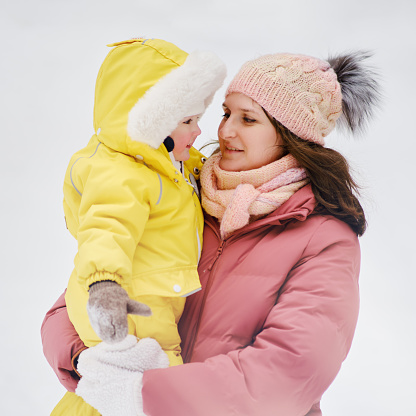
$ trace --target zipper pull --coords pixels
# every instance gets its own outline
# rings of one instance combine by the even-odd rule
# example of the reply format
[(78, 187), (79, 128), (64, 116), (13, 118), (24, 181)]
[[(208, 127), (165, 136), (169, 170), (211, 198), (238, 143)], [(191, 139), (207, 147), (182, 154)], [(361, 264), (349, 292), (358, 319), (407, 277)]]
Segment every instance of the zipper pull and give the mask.
[(210, 272), (215, 263), (218, 259), (222, 252), (225, 240), (221, 240), (221, 243), (217, 250), (217, 251), (216, 255), (211, 263), (208, 268), (208, 269)]

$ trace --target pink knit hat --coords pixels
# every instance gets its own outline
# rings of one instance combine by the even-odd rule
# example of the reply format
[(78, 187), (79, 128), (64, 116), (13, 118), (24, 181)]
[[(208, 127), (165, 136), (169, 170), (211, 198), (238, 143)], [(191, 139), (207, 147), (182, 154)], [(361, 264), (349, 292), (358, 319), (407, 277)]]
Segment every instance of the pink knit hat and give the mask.
[(333, 129), (342, 111), (342, 99), (341, 88), (336, 75), (329, 63), (309, 56), (282, 53), (263, 56), (244, 64), (227, 89), (226, 95), (235, 92), (243, 93), (251, 98), (264, 108), (267, 112), (283, 125), (300, 138), (323, 145), (324, 139)]

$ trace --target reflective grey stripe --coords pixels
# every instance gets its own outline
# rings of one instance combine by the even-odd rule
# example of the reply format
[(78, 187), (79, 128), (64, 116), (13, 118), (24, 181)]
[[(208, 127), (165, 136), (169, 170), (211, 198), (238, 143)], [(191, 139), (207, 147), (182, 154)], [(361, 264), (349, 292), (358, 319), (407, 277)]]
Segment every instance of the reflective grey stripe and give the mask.
[(77, 162), (79, 160), (83, 158), (92, 158), (96, 153), (98, 149), (98, 148), (101, 144), (101, 141), (97, 146), (94, 152), (91, 156), (87, 157), (80, 157), (75, 161), (71, 167), (70, 174), (70, 179), (73, 186), (77, 193), (81, 196), (82, 196), (82, 193), (78, 190), (73, 181), (72, 176), (72, 171), (74, 166)]
[(181, 296), (182, 297), (187, 297), (201, 290), (202, 289), (201, 287), (199, 288), (194, 290), (188, 293)]
[(156, 205), (158, 205), (161, 199), (162, 195), (162, 180), (160, 174), (157, 172), (156, 172), (158, 176), (160, 184), (160, 194), (158, 199), (156, 203)]
[[(157, 172), (155, 172), (158, 176), (160, 184), (160, 194), (158, 199), (156, 203), (156, 205), (158, 205), (161, 199), (162, 195), (163, 186), (162, 185), (162, 180), (160, 174)], [(145, 160), (140, 161), (147, 167), (149, 166), (143, 161)]]
[[(198, 228), (197, 227), (196, 230), (198, 246), (198, 264), (201, 256), (201, 252), (202, 250), (201, 248), (201, 244), (199, 236)], [(196, 226), (198, 227), (198, 225)]]

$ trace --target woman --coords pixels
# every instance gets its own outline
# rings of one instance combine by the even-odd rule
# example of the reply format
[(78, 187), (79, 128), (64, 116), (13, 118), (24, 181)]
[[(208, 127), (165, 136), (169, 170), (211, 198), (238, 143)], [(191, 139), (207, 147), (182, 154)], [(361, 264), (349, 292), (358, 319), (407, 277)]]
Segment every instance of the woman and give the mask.
[[(83, 375), (80, 394), (107, 415), (114, 414), (107, 403), (116, 403), (120, 410), (123, 406), (140, 406), (133, 414), (141, 414), (141, 402), (145, 415), (254, 415), (311, 416), (321, 415), (319, 402), (322, 395), (334, 379), (350, 348), (358, 316), (360, 251), (358, 240), (367, 227), (364, 212), (354, 193), (357, 189), (344, 158), (335, 151), (324, 147), (324, 139), (335, 126), (337, 120), (344, 121), (353, 133), (364, 125), (378, 99), (377, 84), (372, 73), (362, 64), (368, 55), (357, 53), (332, 59), (327, 62), (301, 55), (282, 54), (268, 55), (246, 63), (228, 87), (224, 104), (224, 116), (218, 131), (220, 150), (205, 163), (201, 174), (202, 204), (205, 211), (204, 245), (198, 269), (203, 290), (189, 298), (179, 325), (185, 365), (142, 372), (126, 360), (121, 364), (110, 359), (107, 351), (94, 347), (80, 354), (80, 368)], [(70, 362), (83, 347), (70, 325), (62, 297), (46, 317), (43, 326), (44, 353), (66, 387), (73, 390), (75, 365)], [(123, 393), (118, 389), (125, 368), (130, 369)], [(62, 380), (64, 372), (70, 379)], [(104, 397), (100, 391), (111, 392)]]

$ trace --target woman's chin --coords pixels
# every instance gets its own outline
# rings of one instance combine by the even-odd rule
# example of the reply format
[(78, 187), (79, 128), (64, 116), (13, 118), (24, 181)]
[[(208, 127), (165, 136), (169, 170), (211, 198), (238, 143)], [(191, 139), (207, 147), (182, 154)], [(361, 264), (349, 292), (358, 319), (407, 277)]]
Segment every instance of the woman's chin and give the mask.
[(243, 164), (238, 162), (239, 161), (232, 160), (225, 158), (221, 158), (220, 163), (219, 161), (219, 166), (222, 170), (229, 171), (240, 171), (244, 170), (244, 168)]

